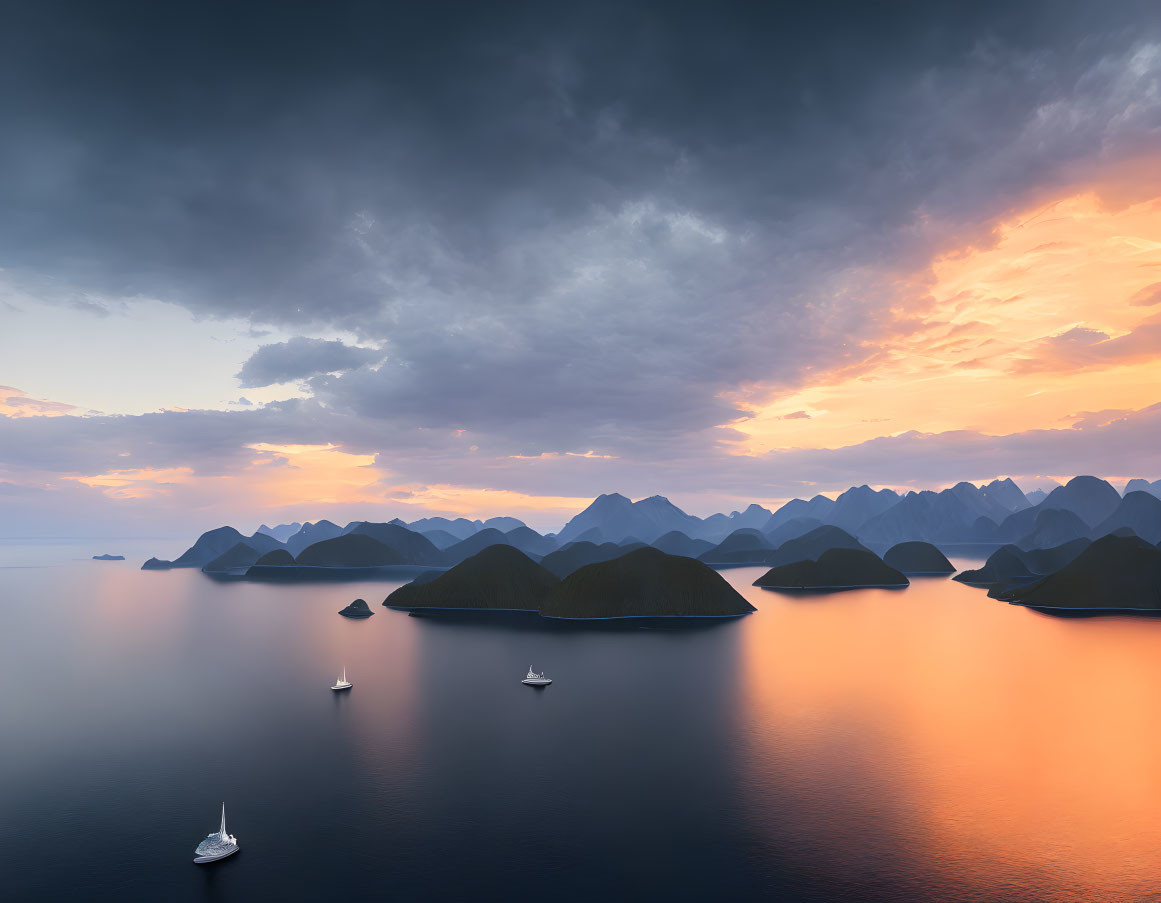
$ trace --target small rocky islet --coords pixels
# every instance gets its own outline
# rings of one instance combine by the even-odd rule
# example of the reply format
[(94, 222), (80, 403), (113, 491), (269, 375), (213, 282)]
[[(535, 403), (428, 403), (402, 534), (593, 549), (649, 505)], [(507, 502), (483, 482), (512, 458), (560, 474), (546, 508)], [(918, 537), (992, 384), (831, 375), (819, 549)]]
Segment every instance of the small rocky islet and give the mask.
[(365, 600), (358, 598), (338, 612), (341, 616), (354, 619), (363, 619), (371, 617), (374, 613), (369, 607)]

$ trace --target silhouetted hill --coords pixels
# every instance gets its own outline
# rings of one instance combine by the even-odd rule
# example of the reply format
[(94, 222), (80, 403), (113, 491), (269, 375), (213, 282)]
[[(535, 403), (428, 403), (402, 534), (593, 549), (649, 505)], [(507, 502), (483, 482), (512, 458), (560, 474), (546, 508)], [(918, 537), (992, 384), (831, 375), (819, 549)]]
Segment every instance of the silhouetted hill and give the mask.
[(1103, 480), (1092, 476), (1076, 476), (1064, 485), (1053, 490), (1038, 507), (1061, 509), (1071, 511), (1076, 514), (1089, 526), (1095, 526), (1113, 513), (1120, 503), (1122, 497), (1110, 484)]
[(1041, 489), (1035, 489), (1025, 494), (1031, 506), (1036, 506), (1043, 502), (1044, 499), (1047, 498), (1047, 492)]
[(1093, 530), (1094, 535), (1105, 535), (1126, 527), (1132, 530), (1134, 534), (1154, 544), (1161, 540), (1161, 499), (1145, 491), (1133, 491), (1126, 494), (1113, 512)]
[(327, 520), (321, 520), (315, 523), (304, 523), (299, 531), (286, 540), (286, 546), (291, 553), (296, 556), (303, 550), (313, 544), (342, 535), (342, 529), (335, 524)]
[(348, 535), (367, 535), (394, 549), (402, 555), (404, 563), (425, 566), (440, 566), (444, 560), (444, 554), (423, 534), (395, 524), (362, 522), (349, 531)]
[(986, 586), (1034, 576), (1023, 559), (1023, 550), (1011, 545), (1004, 545), (989, 556), (982, 568), (962, 571), (952, 578), (957, 581), (970, 584)]
[(267, 553), (258, 558), (253, 565), (262, 566), (289, 566), (295, 563), (294, 558), (286, 548), (280, 548)]
[(701, 523), (700, 519), (689, 515), (663, 497), (654, 496), (634, 502), (617, 493), (600, 495), (583, 511), (571, 519), (559, 533), (557, 539), (561, 545), (574, 540), (593, 541), (584, 535), (594, 528), (600, 530), (600, 539), (617, 542), (629, 537), (639, 537), (645, 543), (675, 529), (691, 535)]
[(422, 535), (426, 537), (438, 550), (445, 550), (461, 540), (447, 531), (436, 529), (422, 531)]
[(803, 560), (774, 567), (755, 581), (754, 585), (766, 588), (824, 590), (866, 587), (889, 588), (907, 586), (909, 582), (906, 576), (898, 570), (886, 564), (875, 554), (866, 550), (843, 548), (832, 548), (824, 552), (817, 561)]
[(508, 537), (503, 533), (493, 528), (483, 529), (464, 540), (450, 547), (442, 552), (442, 562), (448, 566), (454, 566), (475, 555), (487, 547), (495, 545), (510, 545)]
[(1126, 486), (1124, 492), (1126, 496), (1131, 493), (1137, 491), (1145, 492), (1161, 499), (1161, 480), (1150, 482), (1146, 480), (1138, 478), (1129, 481)]
[(528, 527), (523, 525), (505, 532), (508, 543), (519, 549), (526, 554), (540, 559), (557, 548), (555, 540), (547, 538)]
[(971, 526), (967, 532), (965, 541), (975, 543), (990, 543), (999, 541), (999, 524), (989, 517), (979, 517)]
[(800, 499), (793, 499), (775, 511), (761, 528), (763, 532), (769, 534), (787, 522), (799, 518), (809, 518), (817, 520), (821, 523), (833, 508), (835, 504), (834, 500), (822, 495), (816, 495), (808, 501)]
[[(224, 553), (202, 567), (203, 572), (210, 573), (223, 573), (235, 569), (242, 569), (247, 568), (254, 564), (261, 556), (259, 552), (246, 543), (240, 541)], [(283, 548), (274, 551), (285, 551)]]
[(1027, 585), (1009, 588), (995, 595), (1001, 600), (1028, 606), (1055, 609), (1102, 611), (1161, 611), (1161, 551), (1139, 537), (1105, 536), (1095, 541), (1071, 562), (1055, 573)]
[(280, 542), (265, 534), (257, 534), (247, 538), (232, 527), (225, 526), (203, 533), (194, 544), (169, 565), (174, 568), (193, 567), (200, 568), (222, 555), (240, 542), (244, 542), (260, 554), (281, 547)]
[(105, 553), (92, 556), (92, 560), (106, 561), (121, 560), (125, 560), (124, 556)]
[(320, 541), (305, 548), (295, 559), (297, 565), (307, 567), (356, 568), (408, 564), (402, 553), (366, 534), (351, 533)]
[(715, 564), (736, 564), (761, 563), (765, 561), (772, 547), (766, 536), (756, 529), (744, 528), (734, 531), (720, 543), (698, 557), (702, 561)]
[(481, 529), (495, 529), (507, 534), (519, 528), (526, 528), (526, 524), (521, 520), (517, 518), (509, 516), (497, 516), (486, 519), (481, 525)]
[(864, 541), (889, 545), (911, 540), (938, 541), (966, 541), (970, 528), (982, 516), (979, 512), (983, 505), (970, 506), (963, 501), (965, 491), (961, 488), (959, 492), (948, 489), (938, 493), (929, 491), (909, 492), (890, 508), (864, 522), (857, 530), (857, 535)]
[(585, 566), (575, 571), (549, 591), (541, 606), (541, 614), (547, 617), (574, 619), (701, 617), (734, 617), (754, 611), (753, 607), (718, 574), (706, 565), (688, 557), (668, 555), (653, 547), (643, 547), (611, 560)]
[[(939, 495), (947, 494), (955, 498), (968, 513), (965, 522), (972, 523), (982, 515), (998, 522), (1014, 511), (1028, 506), (1020, 490), (1009, 480), (1005, 485), (994, 481), (985, 487), (977, 487), (972, 483), (961, 481), (949, 489), (942, 491)], [(1000, 497), (1016, 502), (1011, 506), (1001, 503)]]
[(868, 551), (859, 541), (841, 528), (830, 525), (825, 525), (809, 532), (800, 537), (788, 541), (767, 556), (765, 563), (772, 567), (804, 560), (816, 560), (826, 551), (833, 548), (844, 548)]
[(1029, 550), (1023, 553), (1022, 558), (1029, 572), (1036, 575), (1045, 575), (1055, 572), (1073, 560), (1091, 544), (1091, 540), (1084, 538), (1077, 538), (1066, 543), (1049, 548)]
[(823, 519), (824, 523), (836, 526), (854, 533), (865, 523), (898, 503), (900, 496), (890, 489), (875, 491), (865, 484), (847, 490), (837, 497), (833, 506)]
[(416, 532), (425, 533), (431, 530), (441, 530), (455, 537), (457, 541), (465, 539), (482, 529), (483, 525), (479, 520), (475, 521), (464, 518), (457, 518), (453, 520), (437, 516), (423, 518), (404, 525)]
[(155, 557), (150, 557), (142, 566), (141, 570), (169, 570), (173, 565), (172, 561), (159, 559)]
[[(611, 541), (599, 527), (591, 527), (567, 542), (586, 542), (598, 545)], [(561, 547), (568, 544), (564, 542)]]
[(543, 567), (558, 577), (563, 578), (579, 568), (591, 564), (606, 561), (626, 554), (626, 550), (614, 543), (606, 543), (599, 545), (587, 542), (574, 542), (549, 554), (540, 562)]
[(797, 538), (823, 525), (819, 519), (812, 517), (795, 517), (771, 529), (763, 531), (771, 548), (777, 548), (789, 540)]
[[(1008, 512), (1013, 512), (1028, 507), (1032, 504), (1015, 482), (1008, 478), (993, 481), (980, 489), (982, 493), (990, 499), (996, 502), (999, 507)], [(993, 515), (992, 520), (998, 520)]]
[(371, 617), (374, 613), (367, 604), (366, 601), (360, 598), (355, 600), (347, 606), (338, 612), (342, 616), (355, 619), (361, 619)]
[(298, 532), (303, 525), (297, 521), (289, 524), (284, 524), (271, 528), (264, 524), (260, 526), (256, 532), (268, 535), (280, 542), (284, 543), (291, 536)]
[(714, 547), (708, 540), (691, 538), (680, 531), (671, 531), (652, 542), (653, 546), (668, 554), (695, 558)]
[(919, 541), (910, 541), (898, 544), (890, 548), (883, 557), (884, 563), (907, 575), (929, 575), (954, 573), (956, 569), (938, 548), (930, 543)]
[(1089, 527), (1077, 514), (1068, 510), (1047, 508), (1038, 511), (1032, 530), (1017, 541), (1016, 545), (1023, 549), (1047, 548), (1063, 544), (1079, 538), (1089, 538)]
[(511, 545), (490, 545), (439, 576), (421, 583), (413, 582), (397, 589), (388, 596), (383, 604), (395, 607), (494, 610), (538, 610), (547, 592), (559, 582), (556, 577)]
[(761, 505), (752, 504), (742, 511), (734, 511), (727, 515), (719, 513), (709, 516), (696, 525), (691, 525), (682, 529), (692, 538), (706, 540), (712, 544), (719, 542), (736, 529), (749, 528), (763, 530), (770, 519), (772, 513)]
[(864, 522), (855, 532), (862, 541), (890, 545), (912, 540), (949, 543), (994, 541), (996, 533), (995, 525), (1011, 516), (1013, 510), (1028, 508), (1027, 501), (1014, 483), (1007, 481), (994, 481), (981, 489), (968, 482), (961, 482), (950, 488), (939, 492), (928, 491), (908, 492), (894, 505)]

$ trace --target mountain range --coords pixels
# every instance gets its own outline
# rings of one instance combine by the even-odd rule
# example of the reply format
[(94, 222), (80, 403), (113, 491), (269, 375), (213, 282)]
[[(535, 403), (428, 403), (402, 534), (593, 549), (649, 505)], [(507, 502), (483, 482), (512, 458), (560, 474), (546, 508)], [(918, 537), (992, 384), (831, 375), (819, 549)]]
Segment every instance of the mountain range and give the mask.
[[(899, 543), (928, 542), (943, 547), (967, 544), (990, 550), (1007, 543), (1019, 549), (1047, 548), (1115, 533), (1136, 535), (1152, 543), (1161, 539), (1161, 481), (1132, 480), (1123, 495), (1106, 481), (1092, 476), (1078, 476), (1042, 495), (1027, 495), (1009, 478), (978, 486), (964, 481), (941, 491), (898, 492), (855, 485), (833, 499), (825, 496), (791, 500), (773, 512), (755, 503), (740, 511), (703, 518), (691, 515), (660, 495), (634, 501), (617, 493), (602, 494), (565, 524), (558, 534), (540, 534), (514, 517), (496, 517), (485, 520), (426, 518), (408, 523), (397, 519), (388, 523), (354, 521), (342, 527), (328, 520), (261, 528), (249, 537), (229, 526), (205, 532), (192, 547), (171, 563), (150, 559), (147, 568), (198, 567), (211, 571), (241, 568), (278, 548), (286, 551), (278, 564), (287, 566), (314, 545), (352, 534), (369, 536), (393, 550), (392, 560), (420, 567), (450, 567), (495, 544), (512, 545), (536, 561), (554, 556), (553, 568), (561, 572), (611, 557), (616, 550), (643, 544), (718, 565), (764, 564), (775, 567), (808, 546), (813, 553), (818, 544), (883, 552)], [(375, 566), (385, 563), (383, 554), (377, 554)]]

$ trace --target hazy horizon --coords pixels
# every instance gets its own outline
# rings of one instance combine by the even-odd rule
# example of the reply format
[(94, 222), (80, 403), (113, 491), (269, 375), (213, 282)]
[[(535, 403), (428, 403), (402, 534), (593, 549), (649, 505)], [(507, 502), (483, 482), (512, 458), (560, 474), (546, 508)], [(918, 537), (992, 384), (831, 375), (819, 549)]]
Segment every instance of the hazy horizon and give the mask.
[[(356, 507), (346, 509), (349, 513), (332, 516), (308, 514), (287, 519), (255, 520), (252, 516), (237, 518), (233, 521), (214, 522), (199, 520), (173, 524), (172, 532), (145, 534), (86, 533), (68, 534), (0, 533), (0, 541), (37, 540), (91, 540), (100, 541), (165, 539), (191, 541), (196, 535), (221, 526), (232, 526), (244, 534), (251, 534), (263, 526), (273, 529), (285, 525), (329, 520), (341, 526), (362, 521), (381, 522), (402, 519), (402, 515), (378, 510), (361, 510)], [(558, 533), (571, 518), (586, 509), (595, 499), (587, 499), (556, 521), (548, 520), (542, 512), (536, 512), (520, 520), (542, 534)], [(667, 499), (686, 513), (703, 519), (715, 514), (735, 514), (745, 510), (751, 504), (758, 504), (774, 512), (790, 500), (784, 499), (765, 504), (755, 501), (727, 510), (691, 510), (663, 493), (652, 493)], [(1036, 485), (1015, 483), (1025, 494), (1040, 491), (1047, 493), (1070, 480), (1071, 476), (1044, 478)], [(875, 491), (890, 489), (902, 496), (911, 491), (941, 491), (955, 484), (924, 487), (869, 485)], [(469, 516), (468, 520), (483, 522), (495, 517), (516, 516), (508, 510), (483, 511), (477, 516)], [(1115, 478), (1097, 477), (1106, 481), (1123, 495), (1130, 478)], [(465, 515), (436, 511), (412, 518), (411, 522), (427, 517), (446, 517), (451, 521)], [(835, 499), (842, 491), (812, 493)], [(635, 502), (652, 496), (626, 497)], [(624, 494), (611, 490), (599, 495)], [(992, 480), (973, 482), (981, 487)], [(1011, 479), (1002, 475), (994, 480)]]

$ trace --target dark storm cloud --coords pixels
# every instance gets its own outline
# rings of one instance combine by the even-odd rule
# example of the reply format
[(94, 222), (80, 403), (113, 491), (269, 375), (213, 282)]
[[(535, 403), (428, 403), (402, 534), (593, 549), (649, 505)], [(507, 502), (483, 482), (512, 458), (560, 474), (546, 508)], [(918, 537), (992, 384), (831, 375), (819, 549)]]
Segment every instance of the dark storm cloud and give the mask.
[(380, 360), (383, 355), (377, 350), (346, 345), (340, 341), (296, 337), (285, 342), (262, 345), (243, 365), (237, 376), (242, 387), (253, 388), (294, 381), (322, 374), (348, 370)]
[[(737, 416), (727, 393), (747, 384), (797, 385), (819, 366), (856, 362), (892, 331), (893, 281), (920, 268), (949, 241), (979, 238), (988, 218), (1097, 159), (1107, 161), (1139, 149), (1159, 123), (1157, 104), (1146, 102), (1161, 66), (1147, 44), (1157, 32), (1151, 4), (872, 4), (828, 5), (544, 4), (135, 4), (45, 3), (9, 7), (0, 26), (0, 79), (17, 88), (0, 94), (0, 268), (99, 294), (153, 296), (181, 302), (199, 314), (241, 316), (299, 331), (342, 329), (384, 349), (385, 365), (311, 380), (319, 399), (367, 433), (402, 441), (397, 428), (470, 432), (482, 445), (527, 453), (584, 448), (654, 452), (680, 435), (705, 444), (706, 429)], [(306, 376), (322, 367), (284, 354), (284, 364), (245, 380)], [(317, 434), (309, 420), (293, 442)]]

